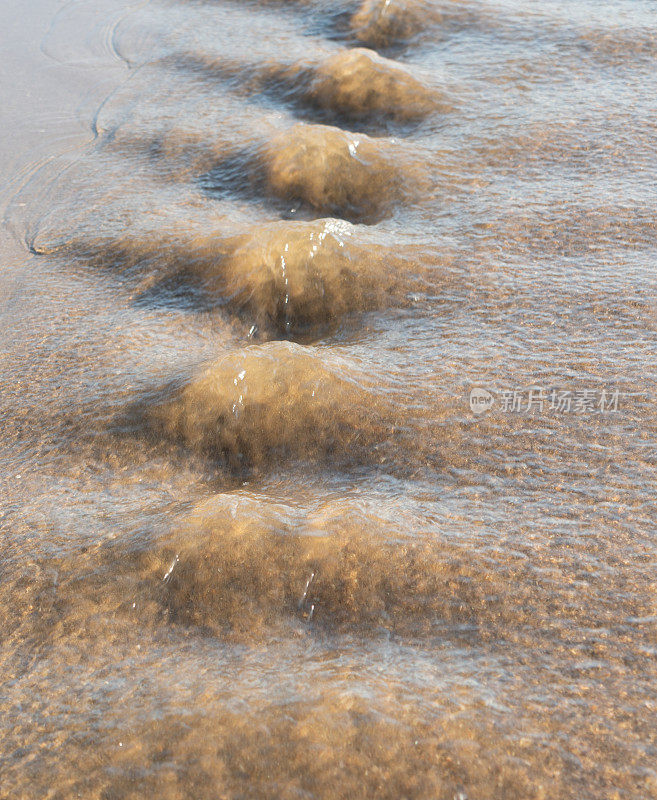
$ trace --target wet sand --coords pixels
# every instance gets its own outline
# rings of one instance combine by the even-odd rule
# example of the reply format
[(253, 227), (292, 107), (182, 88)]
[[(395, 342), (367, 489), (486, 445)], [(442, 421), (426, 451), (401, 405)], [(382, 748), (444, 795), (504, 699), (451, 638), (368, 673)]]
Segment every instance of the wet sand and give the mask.
[(12, 3), (0, 13), (3, 42), (2, 208), (0, 292), (0, 798), (261, 798), (486, 800), (657, 798), (657, 606), (655, 512), (657, 337), (655, 105), (657, 14), (650, 2), (456, 2), (452, 0), (159, 0), (142, 4), (42, 0), (27, 10)]

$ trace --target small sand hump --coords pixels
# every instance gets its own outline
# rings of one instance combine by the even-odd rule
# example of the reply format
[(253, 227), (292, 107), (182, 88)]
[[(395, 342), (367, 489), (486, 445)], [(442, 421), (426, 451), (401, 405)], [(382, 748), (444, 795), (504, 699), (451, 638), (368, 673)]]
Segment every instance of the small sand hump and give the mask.
[(417, 185), (419, 179), (417, 166), (408, 162), (403, 150), (362, 134), (347, 132), (330, 126), (298, 124), (275, 138), (265, 149), (265, 171), (268, 188), (275, 196), (290, 202), (302, 202), (323, 215), (341, 217), (352, 221), (373, 223), (391, 214), (393, 210)]
[(253, 346), (222, 358), (170, 398), (148, 409), (145, 415), (152, 429), (198, 452), (228, 463), (233, 468), (254, 468), (287, 459), (301, 459), (316, 462), (329, 458), (332, 463), (358, 460), (372, 463), (376, 458), (376, 448), (388, 442), (394, 430), (394, 409), (375, 391), (367, 386), (356, 368), (330, 351), (286, 342), (271, 342), (263, 345)]
[(436, 622), (491, 622), (507, 601), (511, 613), (514, 592), (507, 589), (492, 609), (487, 603), (490, 582), (502, 589), (504, 576), (495, 573), (495, 566), (474, 558), (465, 548), (423, 534), (406, 538), (395, 524), (342, 499), (305, 509), (238, 495), (221, 495), (198, 506), (182, 530), (165, 545), (146, 555), (146, 570), (155, 573), (160, 599), (174, 622), (201, 626), (219, 634), (229, 631), (253, 634), (282, 622), (308, 622), (325, 629), (346, 629), (374, 635), (385, 629), (401, 633), (429, 631)]
[(359, 41), (373, 48), (385, 48), (409, 41), (440, 21), (442, 15), (429, 0), (364, 0), (359, 10), (353, 15), (350, 24), (353, 35)]
[(397, 63), (382, 57), (373, 51), (365, 48), (352, 48), (330, 57), (318, 65), (307, 91), (308, 96), (317, 106), (354, 118), (390, 118), (400, 121), (410, 121), (422, 118), (439, 108), (440, 103), (436, 93)]
[[(338, 118), (380, 123), (394, 122), (403, 123), (417, 121), (436, 111), (447, 111), (453, 106), (443, 92), (414, 75), (411, 70), (399, 62), (383, 57), (373, 50), (363, 47), (340, 49), (313, 62), (305, 59), (290, 63), (279, 61), (262, 63), (227, 59), (218, 54), (199, 52), (182, 52), (172, 59), (173, 65), (197, 75), (205, 75), (210, 80), (227, 81), (234, 91), (248, 96), (261, 93), (292, 105), (296, 111), (307, 114), (310, 107), (335, 114)], [(189, 136), (192, 146), (197, 146), (193, 136)], [(326, 121), (327, 114), (322, 114), (322, 121)]]
[(373, 244), (358, 243), (354, 226), (342, 220), (322, 219), (310, 222), (278, 222), (256, 230), (242, 238), (241, 242), (219, 266), (221, 290), (236, 308), (245, 308), (262, 328), (272, 328), (288, 334), (330, 322), (348, 313), (384, 307), (395, 300), (402, 302), (404, 291), (411, 285), (413, 266), (383, 247)]

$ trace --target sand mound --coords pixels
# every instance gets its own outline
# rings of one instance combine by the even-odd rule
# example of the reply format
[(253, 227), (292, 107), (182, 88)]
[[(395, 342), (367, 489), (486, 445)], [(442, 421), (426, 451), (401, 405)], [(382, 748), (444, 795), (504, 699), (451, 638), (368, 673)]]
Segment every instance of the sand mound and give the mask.
[(414, 183), (414, 169), (402, 151), (398, 152), (395, 147), (362, 134), (347, 132), (330, 126), (298, 124), (278, 136), (266, 147), (265, 164), (266, 181), (269, 189), (276, 196), (287, 201), (304, 203), (322, 214), (341, 217), (354, 221), (375, 222), (390, 214), (396, 205), (402, 201)]
[(334, 462), (357, 459), (371, 461), (376, 458), (376, 448), (388, 440), (394, 429), (394, 410), (366, 384), (356, 368), (332, 352), (285, 342), (272, 342), (262, 345), (249, 347), (221, 359), (174, 395), (146, 412), (152, 428), (196, 451), (227, 462), (232, 466), (250, 468), (287, 459), (299, 459), (316, 462), (328, 457)]
[(398, 64), (363, 47), (346, 50), (320, 63), (310, 83), (308, 94), (318, 106), (336, 111), (355, 118), (374, 116), (385, 116), (404, 121), (422, 118), (438, 108), (438, 99), (431, 89)]
[(351, 19), (351, 28), (356, 40), (375, 48), (387, 47), (412, 39), (428, 27), (440, 21), (440, 15), (436, 8), (427, 0), (364, 0), (360, 8)]

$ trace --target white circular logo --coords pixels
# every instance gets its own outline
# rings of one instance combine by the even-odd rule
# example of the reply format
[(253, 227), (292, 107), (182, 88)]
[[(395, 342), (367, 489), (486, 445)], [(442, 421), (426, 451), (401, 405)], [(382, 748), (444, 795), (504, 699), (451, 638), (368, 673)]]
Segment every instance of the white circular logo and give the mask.
[(478, 416), (483, 414), (491, 408), (494, 402), (494, 396), (486, 389), (479, 387), (474, 387), (471, 391), (469, 401), (472, 413)]

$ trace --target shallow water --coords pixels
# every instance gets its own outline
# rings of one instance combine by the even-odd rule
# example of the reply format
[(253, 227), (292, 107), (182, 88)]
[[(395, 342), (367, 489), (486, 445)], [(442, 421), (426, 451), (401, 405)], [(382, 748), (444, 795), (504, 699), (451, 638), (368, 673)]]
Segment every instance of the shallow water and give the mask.
[(3, 114), (0, 148), (4, 224), (0, 241), (0, 537), (0, 798), (418, 798), (456, 800), (657, 798), (657, 602), (655, 522), (657, 299), (655, 113), (657, 109), (657, 11), (649, 0), (457, 2), (453, 0), (154, 0), (142, 3), (40, 0), (27, 10), (11, 1), (1, 9)]

